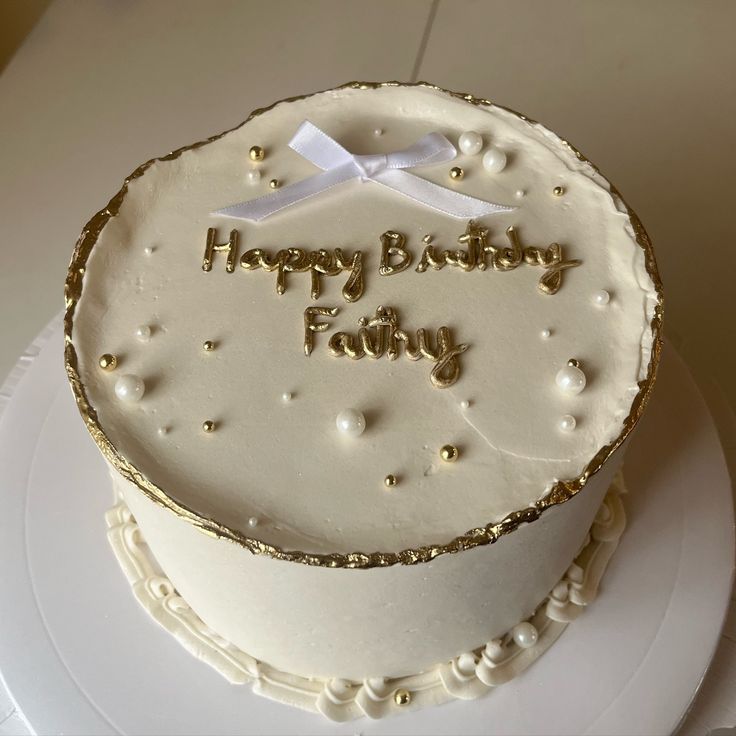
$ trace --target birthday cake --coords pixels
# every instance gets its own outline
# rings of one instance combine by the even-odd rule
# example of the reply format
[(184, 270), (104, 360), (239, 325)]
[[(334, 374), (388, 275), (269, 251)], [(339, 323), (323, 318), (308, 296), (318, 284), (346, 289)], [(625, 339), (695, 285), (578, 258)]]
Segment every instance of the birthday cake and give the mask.
[(365, 715), (375, 718), (453, 698), (473, 699), (515, 676), (544, 652), (595, 595), (599, 580), (624, 528), (621, 468), (625, 446), (652, 389), (660, 351), (662, 291), (650, 242), (639, 221), (612, 185), (577, 150), (542, 125), (488, 101), (426, 85), (354, 83), (258, 109), (239, 127), (142, 165), (81, 233), (66, 283), (65, 363), (83, 420), (110, 467), (116, 506), (107, 514), (108, 536), (137, 600), (195, 656), (258, 693), (341, 721)]

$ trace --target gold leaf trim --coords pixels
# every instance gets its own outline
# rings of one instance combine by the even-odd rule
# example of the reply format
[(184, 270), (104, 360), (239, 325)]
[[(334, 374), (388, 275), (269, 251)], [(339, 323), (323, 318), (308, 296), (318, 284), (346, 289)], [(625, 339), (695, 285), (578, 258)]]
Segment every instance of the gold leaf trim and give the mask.
[[(619, 436), (597, 451), (578, 478), (558, 481), (545, 496), (531, 506), (507, 515), (503, 520), (472, 529), (447, 543), (430, 545), (394, 552), (311, 554), (296, 550), (286, 550), (247, 536), (240, 531), (222, 524), (177, 501), (147, 478), (119, 452), (100, 425), (96, 410), (91, 404), (79, 375), (77, 354), (73, 342), (74, 313), (82, 292), (86, 264), (101, 232), (109, 220), (117, 215), (128, 191), (129, 183), (142, 176), (154, 163), (177, 159), (182, 153), (199, 148), (222, 137), (278, 105), (309, 98), (318, 92), (284, 99), (256, 110), (241, 124), (219, 134), (144, 163), (125, 180), (122, 189), (84, 227), (73, 252), (65, 284), (64, 353), (66, 370), (78, 408), (90, 434), (104, 456), (123, 477), (134, 484), (152, 501), (166, 508), (210, 536), (235, 542), (255, 554), (264, 554), (280, 560), (322, 567), (362, 569), (391, 566), (397, 564), (411, 565), (430, 561), (441, 555), (453, 553), (496, 542), (501, 536), (511, 533), (522, 524), (534, 522), (549, 508), (564, 503), (577, 494), (625, 440), (640, 418), (652, 391), (661, 354), (662, 342), (663, 291), (651, 242), (640, 221), (613, 185), (609, 184), (612, 195), (622, 203), (633, 226), (636, 241), (645, 253), (645, 268), (655, 287), (657, 300), (650, 326), (652, 334), (652, 349), (646, 377), (638, 383), (638, 390)], [(465, 93), (457, 93), (423, 82), (408, 84), (392, 81), (379, 83), (351, 82), (328, 91), (351, 89), (367, 90), (388, 87), (420, 87), (438, 91), (477, 106), (492, 106), (490, 101)], [(599, 170), (568, 141), (560, 141), (580, 160), (592, 166), (597, 174)], [(509, 108), (497, 105), (532, 126), (537, 123)]]

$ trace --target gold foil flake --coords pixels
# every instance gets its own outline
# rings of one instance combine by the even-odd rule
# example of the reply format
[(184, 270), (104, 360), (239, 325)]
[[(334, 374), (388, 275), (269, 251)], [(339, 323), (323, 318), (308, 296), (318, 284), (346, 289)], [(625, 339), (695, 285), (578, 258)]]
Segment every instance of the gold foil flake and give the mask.
[[(401, 234), (394, 231), (387, 231), (380, 236), (382, 246), (379, 270), (379, 275), (391, 275), (399, 273), (403, 271), (411, 265), (412, 259), (412, 255), (405, 247), (406, 238)], [(400, 261), (391, 263), (391, 259), (397, 255)]]
[[(578, 477), (559, 481), (538, 501), (531, 506), (509, 514), (501, 521), (474, 528), (452, 540), (394, 552), (357, 552), (325, 554), (283, 549), (251, 537), (239, 530), (205, 516), (175, 498), (144, 475), (117, 450), (101, 425), (96, 409), (90, 401), (79, 371), (79, 360), (74, 342), (75, 312), (82, 295), (84, 269), (103, 229), (119, 212), (127, 194), (130, 182), (140, 178), (156, 163), (177, 160), (185, 152), (198, 149), (221, 138), (231, 131), (229, 130), (144, 163), (127, 178), (119, 192), (84, 227), (73, 252), (65, 283), (64, 356), (67, 375), (79, 410), (87, 429), (103, 455), (122, 477), (136, 486), (147, 499), (167, 509), (208, 536), (232, 541), (254, 554), (263, 554), (282, 561), (329, 568), (365, 569), (397, 565), (411, 565), (429, 562), (440, 556), (495, 543), (501, 536), (512, 533), (523, 524), (533, 523), (548, 509), (566, 502), (582, 490), (589, 479), (601, 469), (609, 458), (624, 442), (638, 422), (652, 393), (662, 350), (663, 290), (651, 242), (642, 224), (615, 187), (609, 184), (611, 196), (630, 219), (636, 243), (643, 251), (645, 269), (653, 284), (656, 297), (650, 324), (652, 347), (645, 377), (638, 383), (638, 390), (618, 437), (597, 451)], [(395, 87), (418, 87), (440, 92), (475, 106), (484, 107), (493, 105), (490, 101), (467, 94), (451, 92), (423, 82), (412, 84), (351, 82), (337, 89), (367, 90)], [(271, 106), (255, 110), (245, 122), (261, 115), (278, 105), (306, 99), (312, 95), (303, 95), (275, 102)], [(561, 145), (580, 161), (589, 165), (594, 173), (599, 175), (598, 169), (569, 142), (560, 141)], [(533, 130), (538, 123), (514, 111), (496, 106), (521, 120)]]
[(239, 234), (237, 230), (231, 231), (228, 243), (217, 244), (215, 241), (217, 236), (217, 228), (209, 228), (207, 232), (206, 244), (202, 267), (205, 272), (209, 272), (212, 268), (213, 258), (215, 252), (227, 252), (226, 271), (230, 273), (234, 272), (237, 255)]
[[(408, 333), (399, 328), (397, 314), (393, 309), (379, 306), (373, 318), (362, 318), (359, 322), (360, 326), (357, 336), (343, 331), (336, 332), (330, 338), (328, 345), (331, 354), (336, 357), (346, 356), (354, 360), (360, 359), (366, 356), (375, 360), (385, 355), (392, 361), (398, 356), (400, 343), (404, 345), (405, 354), (408, 359), (413, 361), (424, 358), (435, 363), (430, 375), (431, 384), (437, 388), (447, 388), (456, 382), (460, 374), (459, 355), (469, 348), (467, 344), (454, 345), (448, 328), (444, 326), (438, 329), (436, 342), (434, 347), (427, 332), (423, 327), (417, 330), (415, 344)], [(305, 312), (305, 327), (307, 323), (307, 316)]]

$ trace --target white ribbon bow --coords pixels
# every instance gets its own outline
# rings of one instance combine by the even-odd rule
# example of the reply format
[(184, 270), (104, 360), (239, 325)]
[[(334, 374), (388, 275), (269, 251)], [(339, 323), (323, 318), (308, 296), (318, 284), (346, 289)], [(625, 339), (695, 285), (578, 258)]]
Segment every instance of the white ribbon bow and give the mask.
[(256, 199), (223, 208), (213, 213), (236, 218), (259, 221), (279, 211), (354, 178), (378, 183), (433, 209), (460, 219), (472, 219), (495, 213), (512, 211), (516, 208), (488, 202), (454, 191), (408, 173), (404, 169), (443, 163), (453, 160), (457, 154), (456, 149), (445, 136), (437, 132), (429, 133), (407, 149), (387, 154), (354, 155), (309, 121), (303, 121), (289, 144), (292, 149), (323, 170), (323, 172)]

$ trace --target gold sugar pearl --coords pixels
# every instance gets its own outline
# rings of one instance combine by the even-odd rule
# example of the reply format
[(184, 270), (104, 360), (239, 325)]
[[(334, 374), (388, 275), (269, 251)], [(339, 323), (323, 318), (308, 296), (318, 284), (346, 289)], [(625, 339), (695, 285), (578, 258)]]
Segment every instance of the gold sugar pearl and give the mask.
[(270, 180), (269, 184), (270, 188), (275, 189), (279, 188), (280, 184), (279, 180), (274, 178), (275, 179)]
[(459, 167), (452, 167), (449, 172), (450, 178), (454, 180), (461, 180), (464, 176), (464, 170)]
[(577, 359), (573, 358), (572, 358), (567, 361), (567, 365), (573, 367), (579, 368), (580, 367), (580, 363)]
[(442, 446), (439, 453), (442, 460), (449, 463), (455, 462), (459, 456), (459, 451), (457, 447), (453, 445), (449, 444)]
[(100, 368), (106, 371), (111, 371), (115, 369), (117, 365), (117, 358), (115, 355), (106, 353), (100, 356), (98, 363), (99, 363)]
[(211, 340), (207, 340), (203, 343), (203, 347), (204, 351), (210, 352), (214, 350), (215, 348), (215, 343)]
[(394, 692), (393, 699), (397, 706), (405, 706), (410, 704), (411, 700), (411, 694), (408, 690), (404, 689), (399, 689)]
[(260, 146), (255, 145), (250, 148), (249, 152), (249, 156), (252, 161), (257, 162), (262, 161), (265, 157), (265, 153), (264, 149)]
[(385, 477), (384, 481), (384, 485), (389, 488), (396, 486), (398, 481), (395, 475), (390, 474)]
[(553, 192), (554, 196), (561, 197), (565, 193), (565, 189), (561, 186), (556, 186), (553, 190)]
[(202, 425), (202, 428), (205, 433), (211, 433), (215, 431), (216, 426), (214, 421), (210, 420), (205, 420)]

